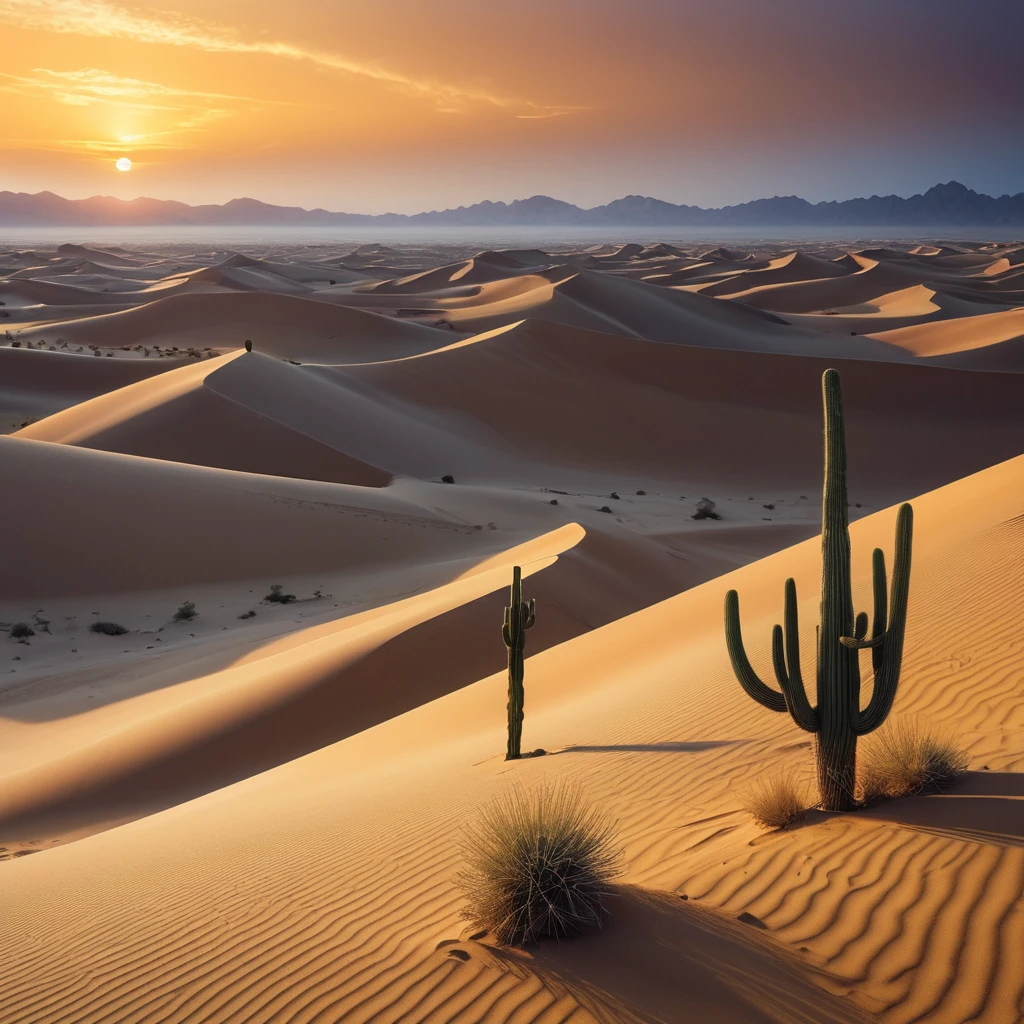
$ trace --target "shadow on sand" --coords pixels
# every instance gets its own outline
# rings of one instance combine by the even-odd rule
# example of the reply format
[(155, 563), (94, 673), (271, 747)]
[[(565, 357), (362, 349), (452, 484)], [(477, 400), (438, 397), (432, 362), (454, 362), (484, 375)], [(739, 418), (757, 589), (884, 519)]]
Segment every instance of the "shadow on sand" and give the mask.
[(691, 753), (733, 745), (744, 741), (699, 741), (695, 742), (675, 741), (658, 742), (645, 744), (573, 745), (549, 752), (553, 754), (590, 752), (682, 752)]
[(996, 773), (983, 771), (967, 773), (949, 792), (881, 802), (856, 813), (862, 821), (888, 822), (908, 828), (959, 840), (1005, 846), (1024, 847), (1024, 773)]
[(532, 987), (540, 986), (558, 1000), (563, 1014), (579, 1006), (594, 1019), (622, 1024), (648, 1024), (714, 1020), (737, 1024), (765, 1024), (770, 1021), (828, 1021), (837, 1024), (862, 1024), (872, 1018), (853, 1004), (826, 991), (821, 982), (835, 982), (820, 969), (793, 954), (761, 928), (755, 928), (726, 913), (679, 900), (679, 895), (620, 885), (608, 905), (608, 916), (602, 930), (558, 942), (547, 939), (519, 950), (464, 940), (444, 947), (437, 955), (476, 961), (480, 968), (509, 973)]

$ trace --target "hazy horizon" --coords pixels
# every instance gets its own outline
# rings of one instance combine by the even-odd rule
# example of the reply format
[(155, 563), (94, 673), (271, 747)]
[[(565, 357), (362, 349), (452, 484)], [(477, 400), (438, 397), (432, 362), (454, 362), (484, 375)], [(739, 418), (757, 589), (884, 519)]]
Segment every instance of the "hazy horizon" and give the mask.
[(752, 247), (795, 247), (807, 243), (870, 247), (877, 243), (933, 244), (948, 241), (1009, 241), (1024, 237), (1024, 228), (983, 226), (974, 228), (956, 225), (916, 234), (902, 228), (852, 226), (846, 233), (841, 227), (757, 229), (749, 227), (696, 228), (662, 228), (582, 226), (459, 227), (345, 227), (191, 226), (173, 226), (0, 228), (0, 247), (19, 249), (46, 243), (125, 246), (191, 244), (219, 247), (278, 245), (360, 245), (379, 241), (395, 245), (429, 243), (476, 246), (476, 250), (567, 246), (602, 243), (677, 243), (684, 246), (746, 245)]

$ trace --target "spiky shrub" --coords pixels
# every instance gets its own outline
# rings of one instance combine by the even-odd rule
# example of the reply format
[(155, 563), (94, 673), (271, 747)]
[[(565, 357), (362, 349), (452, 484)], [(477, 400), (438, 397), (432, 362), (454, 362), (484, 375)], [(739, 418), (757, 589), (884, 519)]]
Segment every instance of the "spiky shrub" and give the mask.
[(35, 635), (35, 631), (28, 623), (22, 622), (12, 624), (8, 632), (9, 637), (13, 639), (22, 640)]
[(270, 586), (270, 591), (263, 599), (265, 602), (286, 604), (296, 601), (296, 595), (283, 592), (283, 585), (275, 584)]
[(859, 775), (862, 799), (866, 802), (942, 791), (950, 787), (966, 772), (969, 762), (968, 754), (951, 739), (914, 722), (905, 721), (889, 724), (877, 732), (865, 746), (861, 759)]
[(620, 855), (613, 821), (584, 801), (578, 788), (564, 785), (530, 794), (517, 787), (483, 808), (477, 821), (465, 829), (462, 850), (467, 866), (456, 882), (468, 901), (463, 917), (492, 932), (502, 944), (523, 943), (546, 937), (560, 938), (602, 926), (608, 898), (613, 894), (612, 881), (620, 872)]
[(128, 629), (117, 623), (102, 621), (92, 622), (88, 629), (93, 633), (110, 636), (118, 636), (128, 633)]
[(505, 607), (502, 631), (503, 640), (508, 651), (508, 700), (507, 704), (508, 728), (506, 760), (521, 758), (521, 740), (524, 715), (524, 663), (525, 631), (533, 627), (535, 620), (535, 600), (531, 599), (528, 604), (522, 598), (521, 568), (516, 565), (513, 569), (513, 580), (510, 593), (510, 605)]
[(777, 774), (759, 779), (749, 790), (744, 799), (743, 807), (753, 818), (757, 824), (766, 829), (783, 829), (805, 818), (808, 807), (807, 795), (803, 787), (789, 775)]
[[(913, 511), (908, 503), (898, 508), (891, 594), (887, 593), (885, 558), (880, 548), (873, 552), (874, 615), (871, 638), (867, 640), (868, 616), (863, 611), (854, 619), (847, 495), (845, 435), (839, 373), (828, 368), (822, 379), (824, 418), (824, 474), (822, 528), (822, 583), (817, 648), (817, 705), (812, 707), (806, 695), (800, 665), (796, 586), (792, 577), (785, 582), (784, 626), (775, 625), (772, 638), (773, 666), (780, 690), (767, 686), (753, 670), (742, 643), (737, 592), (730, 589), (725, 600), (725, 630), (727, 647), (734, 672), (746, 693), (761, 705), (774, 712), (789, 711), (798, 727), (816, 734), (817, 772), (823, 809), (844, 812), (855, 808), (857, 738), (873, 731), (885, 721), (895, 699), (901, 668), (910, 581)], [(874, 686), (867, 708), (860, 709), (859, 650), (871, 649)]]
[(185, 601), (178, 608), (173, 617), (175, 621), (189, 621), (194, 618), (198, 614), (195, 609), (195, 604), (191, 601)]

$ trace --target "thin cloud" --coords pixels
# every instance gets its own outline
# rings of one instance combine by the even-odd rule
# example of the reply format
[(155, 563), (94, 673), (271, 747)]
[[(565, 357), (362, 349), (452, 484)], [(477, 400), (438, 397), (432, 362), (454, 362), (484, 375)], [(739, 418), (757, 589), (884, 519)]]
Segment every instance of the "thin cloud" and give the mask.
[(103, 0), (0, 0), (0, 15), (7, 24), (60, 33), (113, 38), (127, 38), (138, 42), (193, 48), (212, 53), (238, 53), (271, 56), (292, 61), (309, 63), (322, 68), (375, 81), (389, 88), (429, 100), (448, 112), (465, 111), (483, 106), (515, 114), (540, 117), (569, 113), (579, 108), (543, 104), (503, 93), (410, 76), (373, 64), (360, 62), (334, 54), (306, 49), (281, 41), (245, 39), (229, 27), (168, 12), (145, 13)]
[(256, 100), (250, 97), (178, 88), (155, 82), (120, 76), (95, 68), (61, 71), (44, 68), (35, 68), (30, 75), (17, 75), (0, 71), (0, 90), (23, 95), (44, 95), (69, 105), (84, 106), (100, 103), (147, 110), (182, 111), (213, 100), (243, 103), (278, 103), (279, 101)]

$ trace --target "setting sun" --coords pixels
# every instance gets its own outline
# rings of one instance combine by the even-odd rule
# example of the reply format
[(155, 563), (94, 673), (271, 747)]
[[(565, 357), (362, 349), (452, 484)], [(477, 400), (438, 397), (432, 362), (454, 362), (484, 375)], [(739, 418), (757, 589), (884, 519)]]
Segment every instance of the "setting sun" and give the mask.
[(126, 172), (132, 169), (132, 161), (126, 157), (121, 157), (115, 161), (115, 166), (118, 171)]

